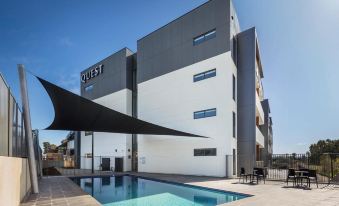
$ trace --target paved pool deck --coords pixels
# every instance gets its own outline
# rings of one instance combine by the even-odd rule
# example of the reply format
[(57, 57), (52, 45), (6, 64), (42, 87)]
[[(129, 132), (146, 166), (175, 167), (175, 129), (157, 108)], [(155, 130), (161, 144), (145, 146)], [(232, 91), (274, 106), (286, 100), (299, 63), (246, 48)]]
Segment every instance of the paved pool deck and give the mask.
[(285, 182), (277, 181), (266, 181), (265, 185), (262, 181), (258, 184), (240, 183), (238, 179), (231, 179), (208, 177), (185, 176), (181, 175), (150, 174), (147, 173), (130, 173), (140, 176), (188, 184), (223, 190), (247, 194), (253, 195), (253, 196), (236, 201), (224, 204), (221, 205), (226, 206), (339, 206), (339, 185), (330, 185), (320, 184), (318, 189), (315, 184), (311, 184), (311, 189), (294, 188), (289, 184), (290, 187), (287, 187)]
[(51, 177), (44, 177), (39, 180), (39, 188), (40, 194), (33, 194), (28, 197), (20, 206), (97, 206), (102, 205), (98, 201), (88, 194), (82, 190), (79, 186), (72, 182), (69, 178), (62, 176), (55, 176)]
[[(318, 189), (315, 184), (311, 184), (311, 189), (306, 189), (289, 187), (288, 188), (284, 182), (273, 181), (260, 182), (260, 184), (253, 184), (241, 183), (236, 179), (232, 179), (209, 177), (204, 177), (180, 175), (154, 174), (152, 173), (125, 173), (142, 177), (153, 178), (168, 181), (200, 186), (217, 189), (235, 192), (253, 195), (253, 196), (236, 201), (224, 204), (226, 206), (312, 206), (339, 206), (339, 185), (328, 185), (320, 184)], [(86, 193), (81, 190), (78, 186), (66, 177), (62, 176), (60, 177), (52, 177), (44, 178), (39, 182), (41, 194), (37, 195), (32, 195), (27, 202), (22, 204), (22, 206), (31, 205), (100, 205), (96, 200)], [(122, 172), (117, 175), (123, 174)]]

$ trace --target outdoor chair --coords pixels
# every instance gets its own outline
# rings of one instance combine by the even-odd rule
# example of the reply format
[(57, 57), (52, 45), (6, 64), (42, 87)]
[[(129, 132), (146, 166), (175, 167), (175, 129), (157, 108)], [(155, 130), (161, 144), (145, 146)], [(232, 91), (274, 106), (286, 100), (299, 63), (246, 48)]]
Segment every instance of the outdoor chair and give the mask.
[(317, 176), (316, 170), (309, 170), (308, 177), (308, 184), (310, 188), (311, 179), (315, 181), (318, 189), (318, 185)]
[(288, 169), (288, 172), (286, 180), (287, 186), (290, 179), (294, 180), (293, 181), (293, 186), (295, 186), (296, 182), (296, 177), (295, 170), (293, 169)]
[(297, 184), (299, 184), (298, 181), (300, 181), (301, 186), (303, 183), (303, 181), (305, 178), (308, 184), (309, 176), (309, 169), (303, 168), (301, 168), (297, 170), (302, 171), (308, 172), (306, 173), (308, 174), (301, 176), (297, 176)]
[(254, 168), (253, 171), (253, 180), (256, 176), (257, 183), (258, 185), (259, 180), (262, 179), (264, 180), (264, 185), (265, 183), (266, 176), (263, 168)]
[(242, 167), (240, 171), (240, 174), (239, 183), (242, 177), (243, 179), (243, 184), (245, 180), (246, 177), (246, 183), (247, 181), (247, 177), (250, 177), (250, 181), (251, 179), (251, 174), (246, 174), (245, 170), (246, 169)]

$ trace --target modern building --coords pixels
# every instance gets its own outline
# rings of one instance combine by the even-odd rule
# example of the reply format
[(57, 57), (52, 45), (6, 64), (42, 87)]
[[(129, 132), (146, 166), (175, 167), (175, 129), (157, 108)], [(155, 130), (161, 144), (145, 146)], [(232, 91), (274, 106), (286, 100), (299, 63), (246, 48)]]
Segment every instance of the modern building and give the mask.
[[(88, 68), (81, 73), (81, 95), (86, 98), (122, 113), (127, 114), (132, 116), (133, 112), (133, 91), (133, 67), (135, 66), (133, 52), (126, 48), (125, 48), (110, 56)], [(93, 134), (94, 156), (94, 168), (98, 170), (103, 161), (108, 161), (111, 166), (109, 168), (113, 167), (117, 171), (128, 171), (132, 170), (132, 135), (128, 134), (117, 134), (97, 132), (93, 133), (87, 130), (87, 132), (81, 132), (80, 162), (81, 168), (91, 169), (92, 165), (91, 163), (92, 153), (92, 134)]]
[(263, 72), (257, 35), (254, 27), (241, 32), (235, 9), (230, 0), (211, 0), (147, 35), (137, 41), (137, 53), (125, 48), (119, 51), (81, 72), (81, 95), (107, 107), (152, 123), (190, 133), (202, 135), (210, 138), (199, 138), (170, 136), (118, 134), (82, 132), (77, 146), (81, 152), (80, 168), (89, 168), (92, 155), (91, 147), (93, 134), (94, 155), (101, 158), (94, 163), (95, 169), (100, 169), (104, 157), (112, 169), (120, 171), (131, 171), (214, 176), (235, 176), (242, 166), (248, 171), (255, 167), (269, 164), (269, 157), (272, 153), (272, 127), (268, 100), (264, 98), (262, 80)]

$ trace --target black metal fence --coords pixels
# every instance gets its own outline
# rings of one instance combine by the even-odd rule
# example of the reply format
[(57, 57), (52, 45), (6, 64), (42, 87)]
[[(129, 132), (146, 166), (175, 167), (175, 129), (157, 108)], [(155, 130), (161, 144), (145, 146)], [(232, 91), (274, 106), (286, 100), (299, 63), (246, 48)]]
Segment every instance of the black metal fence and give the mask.
[(44, 175), (58, 175), (75, 176), (79, 176), (97, 174), (110, 174), (114, 172), (122, 172), (124, 167), (130, 170), (131, 164), (124, 157), (118, 156), (94, 156), (94, 158), (91, 156), (81, 156), (81, 157), (61, 155), (62, 156), (56, 156), (51, 158), (47, 158), (43, 159), (43, 167), (45, 172)]
[[(339, 153), (337, 154), (323, 154), (316, 158), (308, 155), (309, 154), (276, 154), (272, 155), (272, 159), (270, 166), (266, 167), (267, 175), (267, 179), (285, 181), (287, 176), (288, 169), (308, 169), (317, 170), (318, 183), (332, 183), (339, 184)], [(82, 156), (78, 159), (73, 156), (60, 156), (59, 158), (53, 159), (47, 159), (43, 160), (43, 169), (54, 168), (57, 172), (55, 173), (62, 175), (71, 176), (99, 174), (109, 174), (115, 172), (121, 172), (125, 167), (129, 172), (131, 169), (131, 165), (128, 158), (119, 156), (95, 156), (92, 160), (92, 156)], [(236, 177), (236, 162), (232, 155), (226, 155), (226, 168), (227, 166), (226, 177)]]
[(273, 154), (272, 157), (272, 161), (271, 166), (267, 168), (267, 179), (276, 180), (285, 180), (287, 176), (288, 168), (299, 169), (311, 169), (317, 171), (317, 178), (320, 183), (328, 183), (332, 182), (339, 183), (339, 154), (323, 154), (318, 157), (312, 157), (307, 154)]

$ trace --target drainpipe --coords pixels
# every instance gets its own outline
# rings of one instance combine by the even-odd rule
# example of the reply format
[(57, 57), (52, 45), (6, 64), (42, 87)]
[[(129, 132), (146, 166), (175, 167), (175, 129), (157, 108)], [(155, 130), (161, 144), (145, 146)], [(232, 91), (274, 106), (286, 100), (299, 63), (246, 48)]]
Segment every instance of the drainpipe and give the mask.
[(92, 169), (92, 174), (94, 174), (94, 133), (92, 130), (92, 166), (91, 171)]
[(24, 121), (25, 129), (25, 133), (27, 136), (28, 145), (28, 149), (29, 155), (28, 155), (30, 174), (32, 185), (33, 193), (39, 193), (38, 184), (37, 171), (35, 155), (34, 147), (33, 143), (33, 139), (31, 123), (30, 112), (29, 107), (28, 92), (26, 78), (24, 67), (24, 65), (20, 64), (18, 64), (18, 68), (20, 84), (22, 102), (23, 112)]

